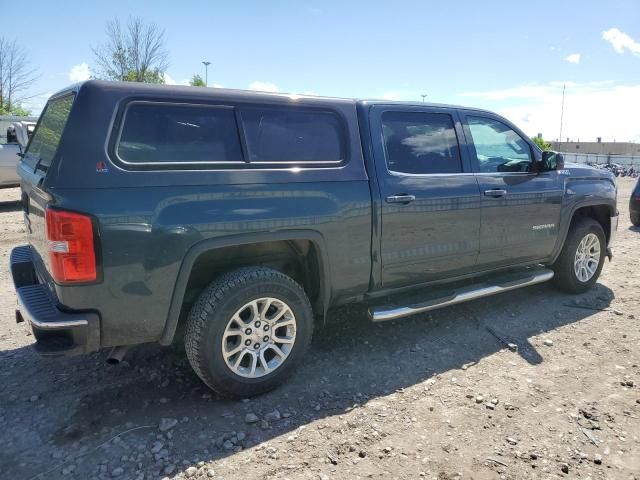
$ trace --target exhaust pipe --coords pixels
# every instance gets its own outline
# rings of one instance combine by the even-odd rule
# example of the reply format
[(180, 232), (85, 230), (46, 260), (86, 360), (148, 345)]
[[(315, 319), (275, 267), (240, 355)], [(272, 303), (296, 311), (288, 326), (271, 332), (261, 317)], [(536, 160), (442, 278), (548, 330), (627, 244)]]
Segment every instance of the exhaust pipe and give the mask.
[(118, 347), (113, 347), (108, 356), (106, 362), (111, 365), (116, 365), (121, 363), (129, 348), (128, 346), (116, 346)]

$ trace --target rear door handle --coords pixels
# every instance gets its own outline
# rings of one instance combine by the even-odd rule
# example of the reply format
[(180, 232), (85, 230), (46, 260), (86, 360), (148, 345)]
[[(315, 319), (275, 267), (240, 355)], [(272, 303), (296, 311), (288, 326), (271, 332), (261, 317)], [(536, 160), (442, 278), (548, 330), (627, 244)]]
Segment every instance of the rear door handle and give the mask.
[(498, 198), (498, 197), (502, 197), (507, 195), (507, 190), (501, 189), (490, 189), (484, 191), (484, 195), (487, 196)]
[(397, 195), (387, 196), (385, 200), (386, 200), (387, 203), (395, 203), (408, 204), (415, 200), (416, 197), (413, 195), (400, 194), (402, 195)]

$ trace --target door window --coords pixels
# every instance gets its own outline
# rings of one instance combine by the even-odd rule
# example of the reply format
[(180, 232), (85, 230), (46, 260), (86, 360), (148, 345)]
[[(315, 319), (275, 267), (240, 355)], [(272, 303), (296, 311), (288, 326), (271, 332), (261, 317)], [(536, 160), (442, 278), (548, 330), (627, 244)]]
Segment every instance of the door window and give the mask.
[(520, 135), (503, 123), (494, 119), (475, 116), (467, 116), (467, 122), (471, 134), (480, 172), (529, 172), (533, 160), (530, 146)]
[(387, 111), (382, 114), (382, 126), (387, 165), (390, 171), (403, 173), (414, 174), (462, 173), (461, 157), (452, 117), (448, 114), (394, 111)]

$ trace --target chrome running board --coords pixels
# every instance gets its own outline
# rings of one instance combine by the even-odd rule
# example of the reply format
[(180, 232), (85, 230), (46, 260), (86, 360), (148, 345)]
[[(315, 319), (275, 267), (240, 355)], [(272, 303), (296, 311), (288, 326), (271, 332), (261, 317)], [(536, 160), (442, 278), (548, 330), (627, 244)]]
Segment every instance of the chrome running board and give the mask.
[(553, 278), (554, 272), (548, 269), (527, 270), (520, 274), (511, 274), (501, 278), (497, 278), (493, 281), (480, 283), (467, 287), (460, 288), (445, 296), (429, 300), (425, 302), (406, 306), (389, 305), (369, 308), (370, 319), (375, 322), (391, 320), (440, 308), (520, 288), (545, 282)]

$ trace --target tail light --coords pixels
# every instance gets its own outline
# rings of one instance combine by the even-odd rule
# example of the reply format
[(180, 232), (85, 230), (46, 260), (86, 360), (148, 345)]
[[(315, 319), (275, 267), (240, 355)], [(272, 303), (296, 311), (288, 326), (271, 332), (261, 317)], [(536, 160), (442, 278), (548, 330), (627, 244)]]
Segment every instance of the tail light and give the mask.
[(47, 208), (46, 213), (46, 226), (49, 255), (53, 279), (59, 283), (66, 283), (95, 281), (97, 277), (96, 258), (94, 244), (94, 236), (92, 220), (88, 216), (72, 212)]

